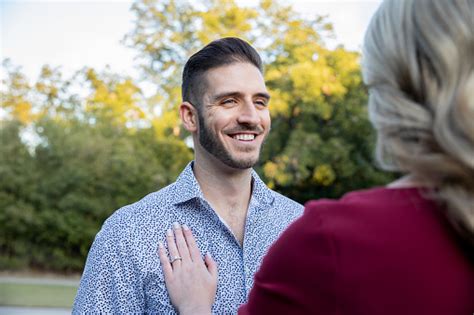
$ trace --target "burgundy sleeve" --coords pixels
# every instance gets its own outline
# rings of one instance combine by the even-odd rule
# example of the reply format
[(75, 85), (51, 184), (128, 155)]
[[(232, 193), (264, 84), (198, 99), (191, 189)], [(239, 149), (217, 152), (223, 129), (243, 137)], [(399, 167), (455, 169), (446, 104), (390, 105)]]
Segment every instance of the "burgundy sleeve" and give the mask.
[(325, 228), (324, 221), (318, 212), (320, 208), (317, 202), (310, 202), (306, 204), (305, 214), (292, 224), (272, 246), (264, 259), (261, 267), (255, 276), (254, 286), (250, 293), (248, 303), (239, 309), (239, 314), (326, 314), (333, 313), (335, 294), (333, 288), (333, 279), (335, 275), (336, 262), (335, 247)]

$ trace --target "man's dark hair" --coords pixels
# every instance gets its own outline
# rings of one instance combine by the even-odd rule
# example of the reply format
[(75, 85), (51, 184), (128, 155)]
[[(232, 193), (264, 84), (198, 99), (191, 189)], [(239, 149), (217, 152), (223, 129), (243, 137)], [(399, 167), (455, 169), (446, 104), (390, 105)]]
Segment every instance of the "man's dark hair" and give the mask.
[(261, 58), (255, 49), (248, 43), (238, 38), (232, 37), (227, 37), (216, 40), (210, 43), (190, 57), (185, 65), (182, 78), (182, 100), (189, 102), (195, 106), (200, 110), (200, 104), (202, 96), (206, 88), (206, 81), (204, 77), (205, 72), (211, 69), (238, 62), (244, 62), (252, 64), (259, 69), (260, 72), (263, 73), (263, 68)]

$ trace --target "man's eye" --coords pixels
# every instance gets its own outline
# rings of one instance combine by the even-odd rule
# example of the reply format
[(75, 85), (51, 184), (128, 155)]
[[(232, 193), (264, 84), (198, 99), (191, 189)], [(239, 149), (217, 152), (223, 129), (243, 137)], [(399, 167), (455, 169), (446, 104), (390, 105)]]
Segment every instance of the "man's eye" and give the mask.
[(260, 106), (266, 106), (267, 104), (267, 102), (266, 101), (258, 100), (254, 102), (256, 103), (256, 104)]
[(236, 103), (236, 100), (234, 99), (227, 99), (221, 102), (224, 104), (231, 104)]

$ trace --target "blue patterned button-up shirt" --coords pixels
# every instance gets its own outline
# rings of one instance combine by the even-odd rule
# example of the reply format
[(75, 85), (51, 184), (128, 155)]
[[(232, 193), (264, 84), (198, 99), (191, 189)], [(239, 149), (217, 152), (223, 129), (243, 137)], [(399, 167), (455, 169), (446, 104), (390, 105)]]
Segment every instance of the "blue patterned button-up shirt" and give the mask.
[(90, 250), (73, 309), (73, 314), (92, 313), (142, 313), (177, 314), (168, 297), (157, 251), (157, 245), (160, 240), (165, 243), (165, 231), (175, 222), (188, 225), (196, 238), (198, 246), (203, 254), (209, 251), (218, 264), (218, 285), (216, 299), (212, 309), (214, 314), (235, 314), (240, 305), (246, 302), (249, 291), (253, 284), (253, 277), (269, 247), (286, 227), (302, 213), (303, 206), (267, 188), (255, 172), (252, 172), (253, 189), (246, 220), (243, 247), (238, 243), (233, 234), (205, 199), (195, 177), (190, 163), (179, 176), (176, 182), (154, 193), (148, 195), (136, 203), (121, 208), (108, 218), (97, 235)]

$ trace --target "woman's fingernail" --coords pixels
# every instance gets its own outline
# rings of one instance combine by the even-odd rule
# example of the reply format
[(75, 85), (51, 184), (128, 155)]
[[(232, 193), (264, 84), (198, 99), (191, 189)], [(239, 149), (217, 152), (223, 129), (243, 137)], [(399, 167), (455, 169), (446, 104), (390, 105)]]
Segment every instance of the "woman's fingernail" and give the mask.
[(172, 230), (170, 229), (168, 229), (167, 232), (167, 236), (173, 236)]
[(182, 227), (184, 230), (189, 230), (189, 227), (185, 224), (183, 224)]
[(164, 246), (162, 242), (160, 240), (158, 243), (159, 248), (162, 249), (164, 248)]
[(209, 253), (211, 252), (207, 252), (206, 255), (207, 256), (210, 258), (212, 258), (211, 254)]
[(175, 223), (174, 221), (173, 226), (175, 229), (180, 229), (180, 224), (176, 222)]

